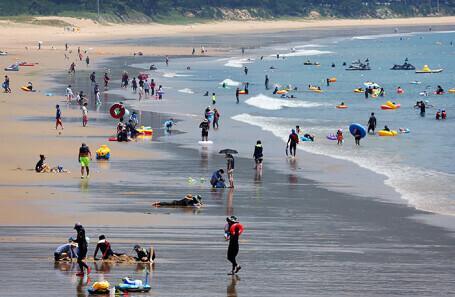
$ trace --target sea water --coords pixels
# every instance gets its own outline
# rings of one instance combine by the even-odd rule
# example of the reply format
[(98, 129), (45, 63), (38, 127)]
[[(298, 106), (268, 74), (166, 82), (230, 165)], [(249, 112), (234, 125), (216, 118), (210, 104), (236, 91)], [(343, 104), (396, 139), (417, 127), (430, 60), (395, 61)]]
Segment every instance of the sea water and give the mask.
[[(148, 71), (150, 64), (133, 62), (129, 65), (151, 75), (166, 91), (163, 100), (151, 100), (133, 104), (134, 108), (165, 112), (189, 117), (183, 120), (179, 128), (187, 132), (168, 140), (192, 147), (197, 147), (196, 142), (200, 139), (198, 124), (203, 118), (203, 112), (208, 105), (212, 105), (212, 93), (216, 94), (217, 102), (215, 106), (221, 114), (220, 131), (211, 131), (209, 137), (215, 144), (211, 152), (216, 153), (216, 144), (220, 143), (238, 149), (241, 155), (249, 156), (259, 136), (264, 145), (265, 158), (285, 158), (285, 143), (292, 128), (299, 124), (302, 132), (316, 135), (316, 142), (301, 142), (297, 148), (313, 155), (326, 156), (329, 165), (331, 158), (348, 161), (383, 176), (386, 184), (393, 187), (407, 203), (419, 209), (442, 214), (455, 214), (455, 170), (453, 152), (455, 139), (450, 132), (454, 130), (455, 94), (433, 95), (438, 84), (447, 92), (454, 87), (455, 47), (449, 43), (455, 40), (455, 32), (431, 32), (321, 39), (278, 44), (248, 51), (242, 56), (237, 52), (226, 58), (205, 57), (201, 58), (185, 57), (171, 60), (169, 67), (159, 64), (157, 71)], [(376, 132), (386, 125), (392, 130), (407, 128), (412, 132), (394, 137), (380, 137), (376, 135), (369, 135), (361, 141), (361, 148), (356, 148), (348, 128), (351, 123), (358, 123), (366, 126), (371, 112), (375, 113), (378, 122)], [(387, 96), (365, 99), (364, 93), (354, 93), (354, 88), (363, 87), (366, 81), (375, 82), (384, 88)], [(389, 69), (395, 64), (403, 64), (406, 59), (419, 70), (426, 64), (431, 69), (444, 69), (442, 73), (428, 74), (417, 74), (413, 71), (393, 71)], [(358, 59), (363, 62), (367, 57), (372, 71), (345, 71), (352, 61)], [(287, 93), (297, 98), (285, 98), (271, 94), (274, 88), (284, 89), (288, 84), (299, 89)], [(327, 140), (325, 136), (336, 133), (339, 128), (344, 132), (344, 144), (341, 148), (333, 141)], [(419, 100), (428, 100), (434, 107), (427, 109), (425, 118), (419, 115), (420, 111), (413, 106)], [(249, 95), (240, 95), (240, 104), (235, 103), (235, 88), (242, 88), (249, 82)], [(400, 103), (402, 108), (394, 110), (383, 110), (379, 107), (388, 101)], [(445, 120), (435, 120), (436, 109), (445, 109), (449, 117)], [(346, 175), (341, 182), (348, 185), (358, 177)], [(307, 89), (310, 84), (314, 86), (320, 86), (323, 92), (317, 93)], [(266, 89), (264, 84), (266, 74), (270, 79), (270, 89)], [(336, 78), (338, 81), (326, 86), (326, 78)], [(303, 64), (308, 61), (321, 63), (320, 67)], [(230, 89), (219, 89), (223, 82), (227, 83)], [(404, 89), (404, 94), (396, 94), (397, 87)], [(431, 95), (425, 97), (418, 95), (425, 90)], [(335, 108), (343, 102), (348, 109)], [(365, 191), (374, 191), (365, 184)], [(410, 84), (418, 79), (422, 84)], [(248, 68), (248, 76), (244, 72), (244, 67)], [(208, 91), (209, 97), (202, 96)]]

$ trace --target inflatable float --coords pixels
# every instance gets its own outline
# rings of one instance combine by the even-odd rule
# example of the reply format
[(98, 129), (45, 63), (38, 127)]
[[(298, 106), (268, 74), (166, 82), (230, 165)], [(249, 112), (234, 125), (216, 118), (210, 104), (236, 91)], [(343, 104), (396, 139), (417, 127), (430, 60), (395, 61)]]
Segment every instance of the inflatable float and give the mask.
[(26, 87), (21, 87), (21, 88), (23, 91), (30, 92), (30, 91), (31, 90)]
[(394, 109), (401, 108), (401, 104), (395, 104), (389, 101), (387, 101), (386, 105), (381, 105), (381, 109)]
[(312, 142), (313, 140), (309, 138), (307, 138), (303, 136), (300, 137), (302, 141), (308, 141)]
[(397, 131), (390, 131), (382, 130), (378, 132), (378, 135), (381, 136), (395, 136), (397, 135)]
[(109, 282), (105, 281), (100, 281), (102, 282), (96, 282), (92, 287), (88, 289), (89, 294), (108, 294), (110, 293), (109, 288), (110, 285)]
[(405, 128), (399, 128), (399, 131), (402, 133), (407, 133), (411, 132), (409, 129)]
[(141, 129), (137, 129), (137, 132), (138, 130), (141, 134), (148, 135), (153, 135), (153, 129), (150, 127), (146, 127), (142, 126)]
[[(116, 286), (115, 287), (116, 293), (120, 293), (141, 292), (148, 292), (151, 290), (151, 286), (147, 284), (147, 277), (144, 285), (141, 280), (134, 280), (134, 279), (130, 277), (126, 277), (122, 280), (124, 281)], [(148, 270), (146, 273), (149, 274)]]
[(107, 139), (110, 141), (118, 141), (118, 139), (114, 137)]
[(239, 91), (238, 94), (246, 94), (246, 91), (242, 90), (244, 91)]
[(403, 94), (405, 92), (401, 89), (397, 89), (397, 93), (399, 94)]
[(309, 87), (308, 90), (316, 90), (319, 88), (317, 87)]
[(198, 144), (202, 146), (211, 145), (213, 145), (213, 142), (211, 141), (199, 141)]
[(434, 95), (442, 95), (446, 93), (444, 92), (438, 94), (435, 90)]
[(106, 53), (99, 51), (98, 53), (102, 55), (104, 55)]
[(161, 95), (165, 94), (165, 91), (161, 90), (162, 91), (156, 91), (156, 94)]
[(3, 69), (6, 71), (19, 71), (19, 66), (15, 64), (11, 65), (10, 67)]
[(358, 123), (354, 123), (350, 125), (349, 130), (353, 137), (354, 135), (355, 137), (355, 131), (353, 130), (360, 130), (361, 134), (361, 138), (363, 138), (365, 137), (367, 132), (365, 128), (359, 124)]
[(416, 81), (412, 81), (409, 83), (414, 84), (421, 84), (421, 82), (417, 80)]
[(451, 89), (450, 91), (449, 89), (449, 93), (455, 93), (455, 89)]
[(324, 92), (321, 90), (317, 89), (315, 90), (313, 91), (315, 92)]
[(336, 82), (337, 80), (337, 78), (332, 78), (327, 80), (329, 81), (327, 82)]
[(276, 92), (278, 93), (276, 94), (284, 94), (288, 92), (285, 90), (280, 90)]
[(35, 66), (35, 63), (29, 63), (23, 62), (17, 65), (21, 66)]
[(110, 107), (110, 114), (113, 118), (118, 119), (122, 118), (125, 115), (126, 111), (125, 107), (122, 105), (118, 103), (114, 104)]
[(336, 106), (336, 108), (341, 109), (345, 109), (348, 107), (345, 105), (338, 105), (340, 106)]
[(104, 159), (109, 160), (110, 156), (110, 150), (106, 145), (102, 145), (101, 148), (96, 151), (96, 159)]
[(354, 88), (354, 92), (357, 93), (364, 93), (364, 91), (363, 90), (355, 89)]
[(337, 136), (333, 134), (330, 134), (325, 137), (329, 140), (337, 140)]
[(243, 228), (244, 229), (243, 225), (239, 223), (236, 223), (232, 224), (229, 230), (231, 235), (231, 236), (235, 235), (235, 229), (238, 228), (239, 230), (239, 234), (240, 236), (243, 232)]
[(231, 88), (227, 86), (223, 87), (221, 86), (217, 88), (222, 89), (231, 89)]
[(430, 70), (427, 65), (424, 65), (424, 68), (421, 70), (416, 70), (415, 72), (416, 74), (427, 73), (439, 73), (443, 71), (443, 69)]

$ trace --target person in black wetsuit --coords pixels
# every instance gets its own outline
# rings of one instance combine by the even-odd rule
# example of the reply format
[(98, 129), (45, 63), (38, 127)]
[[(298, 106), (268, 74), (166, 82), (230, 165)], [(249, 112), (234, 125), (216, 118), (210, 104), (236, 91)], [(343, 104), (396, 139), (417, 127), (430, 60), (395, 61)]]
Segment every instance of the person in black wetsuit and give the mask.
[(372, 112), (368, 122), (368, 133), (370, 133), (370, 130), (373, 130), (373, 135), (375, 132), (376, 124), (377, 124), (374, 112)]
[(289, 146), (290, 150), (290, 152), (291, 156), (295, 157), (296, 151), (296, 146), (299, 142), (298, 135), (295, 130), (296, 129), (292, 129), (292, 133), (290, 134), (288, 139), (287, 146)]
[(135, 257), (136, 261), (149, 262), (153, 262), (155, 258), (155, 254), (153, 246), (148, 249), (142, 248), (137, 244), (136, 244), (133, 249), (136, 251), (137, 255), (137, 257)]
[[(238, 242), (239, 236), (239, 228), (235, 228), (235, 232), (233, 235), (229, 233), (229, 235), (225, 240), (229, 240), (229, 244), (227, 254), (227, 258), (232, 264), (232, 269), (230, 273), (227, 274), (229, 275), (233, 275), (238, 272), (241, 268), (242, 267), (238, 265), (236, 261), (236, 257), (239, 251), (239, 246)], [(229, 225), (229, 229), (233, 224), (238, 223), (238, 222), (235, 216), (230, 216), (232, 217), (227, 217), (226, 219)]]
[(420, 103), (420, 110), (421, 110), (420, 114), (421, 116), (425, 116), (425, 110), (426, 106), (424, 102), (422, 100)]
[(107, 241), (106, 240), (104, 235), (100, 235), (99, 238), (99, 240), (94, 253), (94, 259), (96, 260), (100, 260), (96, 258), (96, 257), (98, 250), (100, 250), (102, 254), (102, 260), (107, 259), (111, 256), (121, 256), (125, 254), (118, 254), (113, 252), (111, 246), (111, 244)]
[(90, 274), (91, 268), (86, 265), (82, 260), (86, 257), (87, 252), (88, 244), (86, 239), (85, 230), (81, 224), (81, 223), (77, 222), (74, 228), (77, 232), (76, 241), (78, 244), (78, 250), (79, 248), (77, 262), (80, 268), (81, 272), (76, 274), (78, 276), (83, 276), (84, 274), (84, 268), (88, 269), (87, 270), (87, 275)]
[(194, 197), (190, 194), (183, 199), (179, 200), (175, 200), (168, 202), (156, 202), (152, 205), (156, 207), (163, 206), (198, 206), (202, 205), (201, 200), (202, 197), (199, 194)]

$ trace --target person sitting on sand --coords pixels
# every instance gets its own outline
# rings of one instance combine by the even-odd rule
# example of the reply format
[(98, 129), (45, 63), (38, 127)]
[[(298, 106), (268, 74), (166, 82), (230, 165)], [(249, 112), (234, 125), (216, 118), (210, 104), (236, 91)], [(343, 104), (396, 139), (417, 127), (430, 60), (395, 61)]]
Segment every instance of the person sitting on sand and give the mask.
[(44, 164), (45, 157), (44, 155), (40, 155), (40, 159), (37, 163), (35, 167), (35, 171), (38, 172), (44, 172), (44, 171), (47, 166), (48, 165)]
[(104, 235), (100, 235), (99, 238), (99, 240), (94, 253), (94, 258), (95, 260), (99, 260), (96, 256), (99, 249), (102, 253), (102, 258), (103, 260), (107, 259), (111, 256), (122, 256), (126, 254), (117, 254), (113, 252), (111, 248), (111, 244), (108, 242), (106, 240)]
[(202, 96), (209, 96), (209, 92), (208, 91)]
[(218, 169), (220, 170), (215, 171), (212, 176), (211, 179), (210, 184), (211, 182), (212, 187), (217, 188), (225, 188), (226, 186), (224, 182), (225, 181), (222, 177), (222, 175), (224, 172), (224, 170), (222, 169)]
[(155, 258), (155, 253), (153, 247), (150, 247), (148, 250), (144, 248), (141, 248), (140, 245), (136, 244), (133, 249), (136, 251), (137, 255), (137, 257), (135, 257), (136, 261), (149, 262), (153, 262)]
[(117, 137), (117, 141), (120, 142), (128, 142), (129, 140), (127, 134), (127, 132), (126, 128), (122, 128), (122, 130), (118, 133)]
[(31, 92), (33, 90), (33, 86), (31, 82), (28, 82), (27, 86), (25, 87), (28, 88)]
[(185, 206), (183, 207), (192, 206), (200, 206), (202, 205), (201, 200), (202, 197), (199, 195), (194, 196), (194, 197), (190, 194), (189, 193), (186, 197), (180, 200), (175, 200), (168, 202), (156, 202), (152, 205), (156, 207), (163, 206)]
[(78, 244), (72, 241), (70, 242), (65, 244), (58, 247), (54, 252), (54, 260), (57, 261), (64, 260), (68, 260), (73, 261), (73, 258), (77, 258), (77, 254), (76, 254), (75, 250)]

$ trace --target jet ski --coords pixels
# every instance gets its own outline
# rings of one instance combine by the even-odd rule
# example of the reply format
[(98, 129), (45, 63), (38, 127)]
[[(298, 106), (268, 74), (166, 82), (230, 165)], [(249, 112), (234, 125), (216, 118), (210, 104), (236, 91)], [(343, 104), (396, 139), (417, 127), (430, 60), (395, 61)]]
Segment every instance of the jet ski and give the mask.
[(406, 61), (403, 65), (394, 64), (394, 66), (389, 70), (413, 70), (417, 69), (411, 64), (408, 64)]
[(358, 65), (351, 65), (345, 70), (371, 70), (370, 66), (368, 65), (366, 65), (361, 63)]

